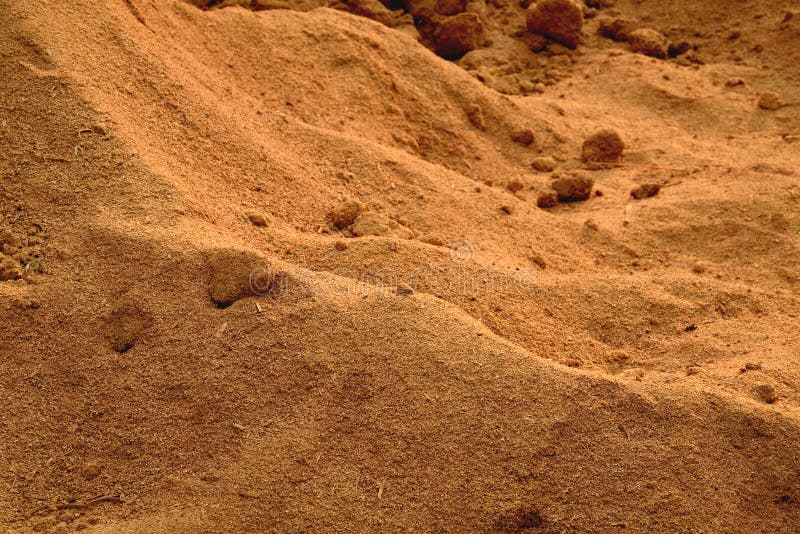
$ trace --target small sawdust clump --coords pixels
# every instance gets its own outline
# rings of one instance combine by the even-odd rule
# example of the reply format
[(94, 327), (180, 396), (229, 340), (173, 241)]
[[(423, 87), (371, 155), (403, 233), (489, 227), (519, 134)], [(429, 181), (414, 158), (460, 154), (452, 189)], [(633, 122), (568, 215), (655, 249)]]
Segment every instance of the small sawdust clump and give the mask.
[(516, 131), (512, 134), (512, 138), (515, 142), (520, 144), (524, 146), (528, 146), (534, 143), (535, 137), (533, 130), (529, 128), (523, 128)]
[(542, 0), (528, 7), (526, 18), (527, 29), (532, 33), (542, 35), (570, 48), (576, 48), (580, 40), (584, 22), (582, 6), (572, 0)]
[(479, 47), (484, 43), (485, 37), (484, 27), (478, 15), (474, 13), (461, 13), (454, 16), (446, 18), (439, 23), (433, 33), (434, 49), (438, 55), (447, 59), (457, 59), (466, 53)]
[(396, 21), (397, 15), (385, 6), (378, 0), (349, 0), (347, 3), (348, 8), (351, 13), (371, 19), (391, 27), (396, 25)]
[(755, 387), (753, 391), (757, 399), (765, 403), (769, 404), (773, 404), (778, 401), (778, 397), (774, 387), (768, 384), (760, 384)]
[(124, 296), (115, 302), (108, 317), (107, 326), (107, 335), (112, 348), (115, 352), (122, 353), (126, 352), (134, 346), (142, 337), (144, 333), (150, 326), (152, 322), (150, 314), (134, 299), (128, 296)]
[(244, 250), (230, 248), (218, 251), (209, 259), (209, 293), (212, 301), (218, 308), (224, 308), (243, 298), (254, 295), (262, 295), (268, 293), (274, 283), (274, 275), (268, 261), (260, 255)]
[(471, 124), (480, 130), (486, 130), (486, 125), (485, 118), (483, 110), (480, 105), (476, 104), (471, 104), (467, 109), (467, 116)]
[(616, 18), (604, 18), (600, 20), (598, 32), (604, 37), (620, 42), (627, 41), (630, 34), (636, 30), (637, 24), (634, 20), (618, 17)]
[(660, 191), (662, 186), (656, 183), (646, 183), (648, 184), (643, 184), (637, 187), (630, 192), (631, 197), (638, 200), (649, 198), (657, 195)]
[(538, 194), (536, 202), (537, 207), (544, 209), (552, 208), (556, 206), (558, 202), (558, 197), (556, 193), (552, 191), (546, 191)]
[(328, 217), (336, 228), (343, 229), (352, 225), (359, 216), (367, 210), (366, 206), (357, 200), (349, 200), (344, 202), (329, 212)]
[(628, 42), (632, 51), (656, 58), (661, 59), (666, 59), (668, 52), (668, 41), (666, 37), (658, 31), (648, 28), (643, 28), (632, 31), (627, 37)]
[(619, 134), (615, 131), (610, 129), (603, 129), (594, 133), (584, 141), (582, 148), (582, 158), (585, 163), (616, 163), (622, 156), (625, 145)]
[(359, 216), (355, 221), (351, 228), (352, 234), (357, 237), (372, 236), (383, 236), (388, 234), (392, 227), (391, 221), (385, 216), (378, 213), (368, 212)]
[(23, 274), (22, 268), (16, 260), (11, 257), (4, 254), (0, 253), (0, 282), (16, 280), (22, 278)]
[(506, 185), (507, 190), (513, 193), (519, 192), (524, 188), (524, 184), (520, 179), (514, 178), (509, 181)]
[(758, 102), (759, 108), (770, 111), (774, 111), (780, 109), (782, 106), (781, 98), (776, 92), (772, 91), (766, 91), (760, 95)]
[(551, 172), (555, 170), (557, 164), (554, 158), (547, 156), (542, 156), (544, 157), (539, 157), (533, 160), (531, 164), (534, 169), (541, 172)]
[(583, 174), (574, 174), (559, 176), (552, 182), (552, 186), (556, 193), (557, 197), (560, 202), (568, 202), (585, 201), (590, 197), (592, 189), (594, 185), (594, 179)]
[(261, 227), (265, 227), (269, 224), (269, 220), (265, 214), (261, 212), (253, 210), (251, 210), (244, 213), (248, 221), (255, 226)]

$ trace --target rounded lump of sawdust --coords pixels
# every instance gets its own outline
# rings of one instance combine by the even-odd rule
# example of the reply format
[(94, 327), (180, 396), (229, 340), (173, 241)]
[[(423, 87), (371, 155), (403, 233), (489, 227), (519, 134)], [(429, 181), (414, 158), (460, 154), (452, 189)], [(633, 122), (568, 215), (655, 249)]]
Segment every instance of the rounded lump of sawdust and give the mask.
[(647, 183), (639, 186), (630, 191), (630, 195), (633, 199), (640, 200), (652, 197), (657, 195), (660, 191), (662, 186), (656, 183)]
[(576, 48), (581, 36), (584, 20), (582, 7), (576, 2), (572, 0), (542, 0), (528, 7), (526, 18), (527, 29), (532, 33), (542, 35), (570, 48)]
[(658, 31), (648, 28), (641, 28), (631, 32), (626, 36), (631, 49), (634, 52), (660, 59), (666, 58), (668, 53), (668, 41), (666, 37)]
[(515, 142), (520, 144), (524, 146), (528, 146), (534, 143), (535, 139), (535, 135), (532, 129), (528, 128), (521, 128), (513, 132), (511, 137)]
[(757, 385), (754, 389), (753, 392), (756, 398), (761, 401), (768, 404), (773, 404), (778, 401), (778, 397), (774, 387), (765, 383)]
[(0, 282), (17, 280), (23, 277), (23, 270), (17, 261), (11, 257), (4, 254), (0, 253)]
[(461, 13), (454, 16), (443, 19), (437, 26), (433, 33), (434, 49), (438, 55), (447, 59), (457, 59), (466, 53), (479, 47), (485, 42), (485, 30), (479, 16), (474, 13)]
[(552, 208), (556, 206), (558, 202), (558, 197), (556, 193), (552, 191), (545, 191), (538, 194), (536, 201), (537, 207), (544, 209)]
[(367, 210), (366, 206), (359, 201), (350, 199), (342, 203), (329, 212), (328, 217), (336, 228), (343, 229), (352, 225), (359, 216)]
[(519, 192), (524, 188), (524, 184), (519, 178), (514, 178), (509, 181), (506, 185), (507, 190), (513, 193)]
[(378, 0), (348, 0), (347, 6), (351, 13), (365, 17), (376, 21), (387, 26), (395, 26), (396, 15)]
[(151, 316), (137, 300), (129, 296), (123, 296), (113, 304), (107, 320), (107, 337), (114, 352), (125, 353), (141, 340), (144, 333), (150, 326), (152, 322)]
[(540, 172), (551, 172), (555, 170), (557, 163), (553, 157), (547, 156), (542, 156), (534, 159), (531, 164), (534, 169)]
[(573, 202), (586, 200), (590, 197), (592, 189), (594, 185), (594, 179), (583, 174), (575, 173), (574, 174), (558, 176), (551, 184), (556, 193), (557, 197), (560, 202)]
[(485, 118), (482, 107), (477, 104), (470, 104), (466, 110), (468, 118), (471, 124), (480, 130), (486, 130), (486, 123)]
[(600, 19), (598, 31), (601, 35), (612, 40), (621, 42), (627, 40), (630, 33), (631, 33), (637, 28), (637, 24), (634, 20), (619, 17), (611, 18), (604, 17)]
[(584, 142), (582, 148), (582, 158), (584, 162), (591, 163), (613, 163), (618, 161), (622, 156), (625, 146), (624, 142), (616, 131), (609, 129), (602, 129), (589, 136)]
[(267, 216), (263, 213), (258, 211), (253, 210), (249, 210), (245, 212), (245, 216), (249, 222), (255, 226), (261, 227), (265, 227), (269, 224), (269, 220)]
[(776, 92), (772, 91), (766, 91), (759, 96), (758, 104), (759, 108), (770, 111), (778, 110), (782, 107), (782, 103), (780, 97)]
[(368, 212), (359, 216), (351, 227), (352, 234), (357, 237), (372, 236), (383, 236), (389, 233), (392, 228), (392, 221), (385, 216), (381, 214), (373, 212)]
[(208, 289), (211, 300), (217, 307), (222, 308), (228, 307), (236, 301), (249, 296), (267, 294), (271, 289), (275, 279), (272, 269), (267, 259), (251, 251), (229, 248), (216, 251), (210, 258), (208, 264), (209, 272)]

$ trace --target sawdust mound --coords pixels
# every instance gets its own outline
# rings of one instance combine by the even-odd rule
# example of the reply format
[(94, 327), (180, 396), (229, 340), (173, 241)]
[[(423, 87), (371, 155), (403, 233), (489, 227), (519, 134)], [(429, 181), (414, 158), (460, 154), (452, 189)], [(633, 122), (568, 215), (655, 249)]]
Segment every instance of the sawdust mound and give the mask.
[[(798, 203), (797, 26), (779, 0), (735, 2), (590, 2), (579, 49), (526, 29), (526, 4), (419, 0), (395, 3), (259, 0), (191, 3), (169, 0), (0, 2), (0, 80), (0, 244), (15, 279), (0, 281), (0, 459), (0, 531), (255, 532), (420, 531), (703, 531), (789, 532), (800, 522), (800, 443)], [(595, 9), (662, 29), (680, 55), (657, 62), (601, 36)], [(477, 15), (486, 40), (454, 63), (432, 53), (438, 25), (462, 12)], [(608, 150), (581, 162), (584, 133), (611, 128), (628, 147)], [(632, 202), (631, 191), (641, 183), (668, 186), (657, 198)], [(779, 93), (782, 106), (768, 112), (757, 107), (760, 94)], [(559, 168), (554, 180), (531, 165)]]

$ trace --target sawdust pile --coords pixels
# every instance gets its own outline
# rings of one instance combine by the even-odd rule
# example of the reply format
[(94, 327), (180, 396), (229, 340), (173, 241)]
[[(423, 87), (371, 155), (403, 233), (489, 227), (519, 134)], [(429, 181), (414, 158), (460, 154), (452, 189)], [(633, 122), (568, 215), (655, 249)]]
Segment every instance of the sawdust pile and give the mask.
[(13, 532), (471, 531), (795, 531), (800, 521), (800, 104), (800, 11), (793, 0), (743, 0), (739, 2), (410, 0), (404, 2), (289, 0), (216, 1), (150, 0), (0, 2), (0, 396), (0, 529)]

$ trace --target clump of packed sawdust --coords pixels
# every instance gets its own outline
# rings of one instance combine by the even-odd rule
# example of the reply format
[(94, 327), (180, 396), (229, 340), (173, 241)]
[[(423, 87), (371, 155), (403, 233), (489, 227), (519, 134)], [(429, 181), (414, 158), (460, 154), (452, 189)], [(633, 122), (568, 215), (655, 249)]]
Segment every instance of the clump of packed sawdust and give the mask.
[(330, 211), (328, 216), (334, 226), (339, 229), (343, 229), (352, 225), (358, 217), (367, 210), (366, 206), (362, 203), (356, 200), (351, 199), (340, 204)]
[(630, 19), (619, 17), (603, 17), (599, 22), (598, 30), (601, 35), (615, 41), (623, 42), (628, 40), (630, 34), (637, 29), (638, 23)]
[(657, 31), (650, 28), (639, 28), (627, 34), (627, 39), (632, 51), (660, 59), (666, 59), (668, 52), (668, 40), (664, 35)]
[(781, 108), (783, 104), (781, 100), (780, 96), (777, 92), (773, 91), (764, 91), (759, 97), (758, 102), (758, 106), (762, 109), (766, 110), (771, 111), (777, 110)]
[(541, 172), (551, 172), (555, 170), (557, 163), (553, 157), (547, 156), (542, 156), (534, 159), (531, 164), (534, 169)]
[(122, 353), (126, 352), (133, 347), (145, 334), (146, 329), (152, 325), (152, 315), (146, 311), (140, 300), (129, 295), (123, 295), (116, 300), (111, 309), (107, 319), (107, 334), (112, 348), (115, 352)]
[(269, 222), (269, 218), (262, 212), (254, 210), (250, 210), (245, 212), (245, 216), (249, 222), (255, 226), (262, 227), (268, 226)]
[(587, 200), (591, 195), (592, 189), (594, 185), (594, 179), (582, 173), (573, 172), (569, 174), (555, 175), (551, 187), (555, 190), (557, 197), (560, 202), (571, 202)]
[(224, 308), (243, 298), (250, 296), (267, 294), (272, 287), (275, 275), (269, 262), (265, 257), (249, 251), (232, 248), (227, 248), (214, 252), (208, 260), (208, 289), (211, 301), (219, 308)]
[(468, 52), (477, 48), (483, 44), (485, 37), (484, 27), (479, 17), (473, 13), (460, 13), (454, 16), (443, 19), (437, 26), (433, 34), (434, 45), (436, 53), (448, 59), (456, 59)]
[(556, 192), (552, 191), (546, 191), (538, 193), (536, 201), (537, 207), (544, 209), (552, 208), (556, 206), (558, 202), (558, 196)]
[(584, 23), (583, 10), (579, 4), (572, 0), (540, 0), (529, 7), (526, 18), (526, 22), (528, 31), (545, 36), (570, 48), (576, 48), (580, 40)]
[(663, 185), (656, 183), (647, 183), (639, 186), (631, 190), (630, 194), (632, 198), (639, 200), (656, 196), (660, 191)]
[(8, 281), (20, 279), (23, 275), (23, 271), (19, 263), (15, 259), (4, 254), (0, 253), (0, 281)]
[(603, 129), (594, 133), (585, 140), (582, 147), (582, 158), (585, 163), (614, 163), (620, 160), (625, 149), (625, 145), (619, 134), (615, 130), (607, 129)]
[(525, 185), (519, 178), (514, 178), (509, 180), (505, 187), (512, 193), (516, 193), (524, 189)]
[(535, 135), (532, 129), (528, 128), (523, 128), (516, 131), (512, 134), (512, 138), (515, 142), (520, 144), (524, 146), (528, 146), (534, 143), (535, 139)]

